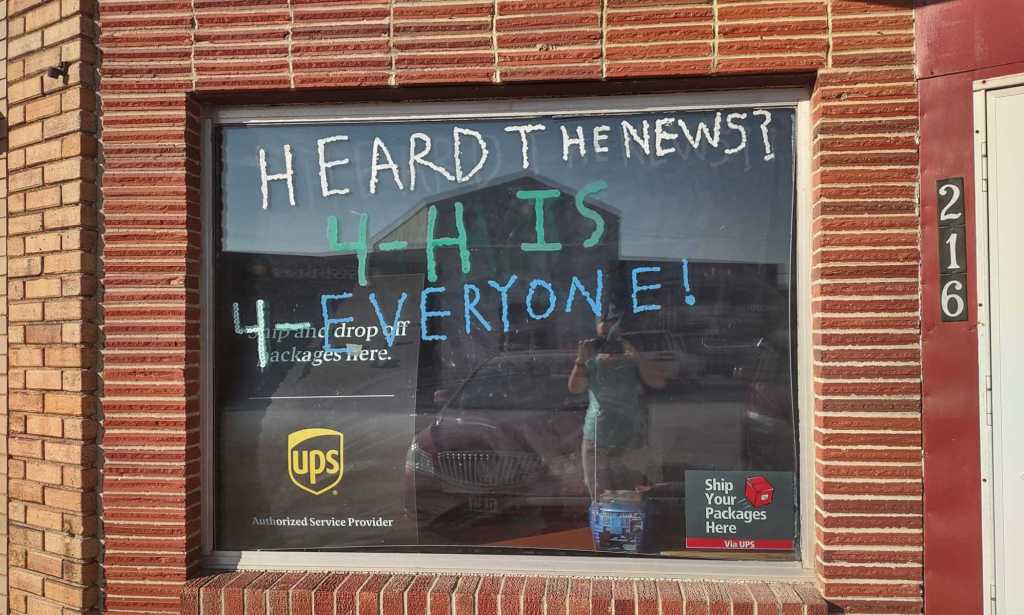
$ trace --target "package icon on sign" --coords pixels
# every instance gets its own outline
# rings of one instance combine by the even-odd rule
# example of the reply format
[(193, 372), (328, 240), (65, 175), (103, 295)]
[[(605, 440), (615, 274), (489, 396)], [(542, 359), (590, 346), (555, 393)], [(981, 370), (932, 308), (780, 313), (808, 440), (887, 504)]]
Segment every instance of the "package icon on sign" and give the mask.
[(768, 480), (762, 476), (753, 476), (746, 479), (745, 492), (745, 496), (749, 503), (755, 508), (771, 505), (774, 497), (774, 488)]

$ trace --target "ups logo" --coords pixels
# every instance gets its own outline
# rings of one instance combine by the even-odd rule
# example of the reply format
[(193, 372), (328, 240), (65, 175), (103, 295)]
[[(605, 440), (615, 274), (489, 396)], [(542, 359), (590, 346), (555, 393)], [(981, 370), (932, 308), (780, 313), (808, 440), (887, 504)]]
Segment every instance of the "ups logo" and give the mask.
[(335, 487), (341, 480), (344, 468), (344, 435), (340, 432), (324, 428), (310, 428), (297, 431), (288, 435), (288, 470), (291, 481), (299, 488), (313, 495), (320, 495)]

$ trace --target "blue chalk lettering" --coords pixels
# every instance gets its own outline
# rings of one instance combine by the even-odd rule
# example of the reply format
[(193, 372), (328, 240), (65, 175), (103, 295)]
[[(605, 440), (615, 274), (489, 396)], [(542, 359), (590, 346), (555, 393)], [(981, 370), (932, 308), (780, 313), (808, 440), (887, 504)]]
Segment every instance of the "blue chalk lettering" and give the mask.
[(331, 339), (333, 336), (333, 325), (352, 322), (354, 317), (334, 318), (330, 317), (329, 303), (332, 301), (343, 301), (352, 297), (352, 293), (345, 292), (345, 293), (330, 295), (321, 295), (321, 301), (322, 315), (324, 326), (324, 339), (323, 348), (325, 352), (349, 353), (349, 347), (339, 348), (331, 346)]
[(590, 306), (592, 311), (596, 317), (600, 317), (602, 310), (603, 282), (603, 270), (599, 267), (596, 271), (596, 289), (593, 296), (578, 277), (573, 276), (565, 306), (565, 313), (571, 313), (574, 299), (577, 292), (581, 294)]
[[(471, 334), (471, 315), (475, 317), (487, 332), (492, 331), (492, 326), (480, 312), (476, 307), (479, 303), (481, 296), (479, 287), (473, 284), (467, 283), (464, 286), (464, 312), (465, 330), (467, 334)], [(474, 296), (470, 297), (471, 293)]]
[(427, 299), (428, 295), (438, 293), (445, 293), (446, 287), (426, 287), (421, 292), (420, 306), (421, 338), (424, 341), (444, 341), (448, 339), (447, 335), (428, 335), (428, 322), (430, 318), (440, 318), (450, 316), (451, 312), (447, 310), (439, 311), (429, 311), (427, 308)]
[(372, 292), (369, 295), (369, 300), (374, 308), (388, 347), (392, 347), (396, 338), (398, 325), (400, 321), (401, 313), (408, 296), (407, 292), (403, 292), (397, 301), (394, 318), (391, 325), (387, 324), (381, 309), (377, 300), (376, 293)]
[[(529, 316), (535, 320), (542, 320), (547, 318), (555, 311), (557, 302), (555, 293), (551, 284), (543, 279), (532, 279), (529, 285), (526, 301), (526, 309)], [(533, 308), (533, 300), (535, 292), (538, 287), (544, 288), (548, 294), (548, 306), (546, 311), (542, 314), (537, 314)]]
[(662, 271), (660, 267), (637, 267), (632, 269), (631, 274), (632, 289), (631, 296), (633, 313), (637, 313), (655, 311), (661, 310), (661, 304), (650, 304), (640, 305), (638, 301), (638, 294), (641, 292), (660, 289), (662, 285), (660, 283), (644, 285), (640, 285), (638, 281), (638, 277), (640, 273), (654, 273)]
[(503, 325), (503, 332), (509, 332), (510, 326), (508, 316), (508, 290), (514, 285), (518, 278), (514, 273), (509, 279), (505, 285), (499, 285), (495, 280), (489, 280), (487, 284), (499, 292), (501, 300), (501, 317)]
[(694, 294), (692, 294), (689, 281), (689, 275), (688, 260), (683, 258), (682, 263), (682, 281), (684, 289), (684, 301), (689, 306), (693, 306), (696, 304), (697, 300)]

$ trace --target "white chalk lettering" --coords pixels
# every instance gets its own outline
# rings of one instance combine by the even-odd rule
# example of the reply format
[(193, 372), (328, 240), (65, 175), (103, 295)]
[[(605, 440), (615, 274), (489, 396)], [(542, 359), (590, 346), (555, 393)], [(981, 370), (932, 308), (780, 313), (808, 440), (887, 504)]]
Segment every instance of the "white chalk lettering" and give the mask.
[(745, 113), (729, 113), (726, 118), (726, 124), (728, 128), (739, 131), (740, 135), (740, 142), (737, 146), (725, 149), (723, 153), (730, 155), (737, 153), (746, 148), (747, 142), (747, 132), (745, 127), (741, 124), (734, 122), (734, 120), (744, 120), (749, 116)]
[(263, 147), (259, 149), (259, 161), (261, 181), (262, 209), (267, 210), (270, 204), (269, 189), (269, 183), (272, 181), (286, 181), (288, 190), (289, 200), (291, 206), (296, 206), (293, 178), (294, 170), (293, 172), (292, 153), (290, 143), (283, 146), (285, 161), (285, 172), (273, 174), (268, 173), (268, 169), (266, 151)]
[[(488, 158), (488, 151), (486, 143), (480, 132), (470, 129), (455, 127), (453, 131), (455, 171), (456, 182), (461, 183), (467, 181), (482, 169)], [(463, 173), (461, 155), (461, 138), (464, 136), (471, 136), (478, 142), (480, 150), (480, 158), (474, 167), (466, 174)]]
[(678, 138), (680, 134), (666, 130), (666, 127), (675, 123), (675, 119), (670, 117), (659, 119), (655, 121), (655, 156), (660, 157), (676, 152), (675, 146), (665, 147), (662, 144), (667, 141), (672, 141)]
[(604, 143), (608, 138), (608, 133), (610, 130), (610, 126), (606, 125), (601, 125), (593, 127), (593, 151), (596, 153), (606, 153), (610, 150)]
[(765, 153), (764, 158), (765, 161), (769, 161), (775, 158), (775, 154), (772, 149), (769, 137), (768, 128), (772, 121), (772, 116), (770, 111), (762, 110), (755, 110), (752, 115), (765, 118), (761, 125), (761, 130), (764, 142)]
[[(409, 170), (409, 191), (415, 190), (416, 184), (416, 165), (421, 165), (430, 169), (442, 175), (449, 181), (455, 181), (455, 176), (445, 168), (425, 158), (431, 152), (431, 140), (429, 136), (421, 132), (411, 134), (409, 143), (410, 155), (408, 164)], [(417, 143), (423, 144), (424, 148), (421, 150), (417, 150)]]
[(326, 160), (326, 146), (331, 143), (348, 141), (348, 137), (344, 135), (337, 135), (332, 137), (322, 138), (317, 140), (317, 146), (319, 165), (319, 175), (321, 187), (321, 193), (324, 198), (334, 195), (344, 196), (350, 193), (350, 188), (341, 188), (333, 189), (329, 187), (329, 183), (327, 171), (333, 167), (347, 165), (351, 161), (347, 158), (330, 161)]
[(562, 159), (567, 162), (569, 159), (569, 151), (571, 146), (575, 144), (578, 148), (580, 158), (586, 158), (586, 146), (582, 126), (577, 126), (575, 130), (576, 137), (570, 137), (564, 125), (560, 127), (562, 138)]
[(678, 123), (686, 138), (690, 143), (694, 149), (699, 149), (702, 138), (702, 135), (709, 145), (715, 148), (719, 146), (721, 131), (722, 114), (719, 111), (715, 116), (713, 133), (708, 127), (706, 123), (702, 121), (697, 124), (696, 134), (692, 134), (684, 120), (680, 119)]
[[(391, 170), (396, 186), (399, 190), (403, 190), (404, 186), (399, 175), (399, 168), (395, 163), (387, 147), (379, 137), (375, 137), (373, 142), (372, 151), (372, 158), (369, 187), (371, 194), (375, 194), (379, 183), (378, 173), (383, 170), (387, 169)], [(381, 164), (380, 159), (381, 155), (387, 160), (387, 164)]]
[(635, 127), (627, 120), (621, 121), (625, 154), (628, 160), (631, 156), (631, 141), (639, 145), (646, 155), (650, 155), (651, 151), (650, 143), (649, 124), (648, 120), (643, 120), (642, 125), (642, 132), (643, 136), (642, 140)]
[(547, 130), (545, 126), (541, 124), (527, 124), (523, 125), (505, 126), (504, 131), (508, 133), (516, 132), (520, 136), (522, 152), (522, 168), (525, 169), (529, 168), (529, 145), (528, 134), (534, 132)]

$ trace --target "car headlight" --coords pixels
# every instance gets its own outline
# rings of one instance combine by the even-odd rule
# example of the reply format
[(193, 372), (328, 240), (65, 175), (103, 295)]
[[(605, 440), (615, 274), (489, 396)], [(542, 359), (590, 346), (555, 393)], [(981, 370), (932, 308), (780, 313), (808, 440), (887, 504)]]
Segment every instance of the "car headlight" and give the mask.
[(419, 447), (418, 443), (414, 441), (411, 445), (407, 453), (406, 464), (406, 471), (421, 473), (432, 475), (436, 472), (433, 461), (430, 455)]

